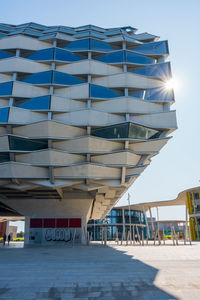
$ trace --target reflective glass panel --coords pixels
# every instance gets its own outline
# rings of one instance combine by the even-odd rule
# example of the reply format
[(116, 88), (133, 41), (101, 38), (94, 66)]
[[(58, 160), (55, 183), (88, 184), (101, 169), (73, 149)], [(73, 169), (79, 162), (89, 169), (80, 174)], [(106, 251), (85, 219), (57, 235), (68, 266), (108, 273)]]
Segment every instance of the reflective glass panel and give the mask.
[(73, 53), (72, 53), (69, 51), (64, 50), (60, 49), (56, 48), (58, 49), (55, 49), (55, 60), (66, 61), (78, 61), (84, 59), (79, 56)]
[(49, 49), (40, 50), (33, 53), (25, 57), (32, 60), (41, 61), (49, 60), (53, 60), (54, 54), (54, 50), (53, 48), (49, 48)]
[(92, 129), (91, 131), (91, 135), (100, 137), (105, 138), (127, 138), (128, 136), (128, 123), (123, 123), (125, 124), (121, 124), (104, 127), (100, 128)]
[(60, 72), (54, 71), (53, 74), (53, 83), (57, 84), (66, 85), (71, 85), (80, 84), (84, 82), (85, 81), (83, 81), (78, 78), (77, 78), (74, 76)]
[(9, 153), (0, 153), (0, 163), (9, 161), (10, 160)]
[(41, 110), (43, 109), (48, 110), (50, 107), (50, 96), (44, 96), (40, 97), (37, 97), (23, 101), (17, 102), (16, 106), (21, 108), (35, 110)]
[(47, 72), (42, 72), (31, 75), (22, 80), (24, 82), (30, 83), (33, 84), (50, 84), (52, 80), (52, 71), (45, 71)]
[(149, 58), (142, 55), (133, 53), (134, 52), (126, 51), (126, 62), (137, 64), (152, 64), (156, 61), (153, 59)]
[(65, 48), (72, 51), (88, 51), (89, 49), (89, 39), (82, 39), (84, 40), (80, 40), (74, 41), (68, 44)]
[(107, 63), (121, 63), (125, 61), (125, 58), (124, 51), (118, 51), (116, 52), (110, 53), (100, 57), (96, 60), (101, 61)]
[(160, 132), (156, 130), (152, 129), (142, 126), (130, 123), (129, 126), (129, 138), (140, 139), (149, 139), (158, 138), (160, 136)]
[(169, 89), (169, 90), (163, 87), (164, 88), (154, 88), (146, 90), (144, 99), (147, 100), (169, 101), (173, 101), (174, 99), (174, 94), (173, 89)]
[(156, 42), (146, 43), (141, 45), (136, 48), (132, 49), (136, 52), (147, 54), (168, 54), (168, 46), (167, 41), (159, 41), (161, 42)]
[(128, 95), (135, 97), (136, 98), (142, 98), (143, 99), (145, 91), (146, 90), (139, 90), (137, 91), (132, 92)]
[(10, 82), (0, 83), (0, 96), (7, 95), (11, 95), (12, 93), (12, 88), (13, 84), (11, 80)]
[(103, 51), (112, 51), (114, 50), (112, 46), (109, 44), (105, 42), (93, 39), (91, 39), (90, 44), (92, 50)]
[(144, 76), (157, 77), (163, 79), (161, 78), (166, 78), (171, 76), (170, 65), (169, 63), (163, 63), (159, 64), (156, 64), (148, 66), (141, 68), (136, 69), (130, 72), (137, 74), (144, 75)]
[(110, 89), (102, 86), (91, 84), (90, 87), (90, 97), (99, 98), (109, 98), (120, 97), (120, 95), (114, 91), (113, 91)]
[(21, 138), (19, 137), (9, 136), (9, 140), (10, 150), (17, 150), (28, 151), (32, 151), (37, 150), (44, 149), (48, 148), (48, 142), (46, 141), (36, 141), (28, 139)]
[(0, 59), (3, 59), (8, 58), (13, 56), (5, 51), (0, 50)]
[(0, 121), (1, 123), (5, 123), (9, 121), (8, 120), (9, 108), (7, 107), (3, 108), (1, 108), (0, 111)]

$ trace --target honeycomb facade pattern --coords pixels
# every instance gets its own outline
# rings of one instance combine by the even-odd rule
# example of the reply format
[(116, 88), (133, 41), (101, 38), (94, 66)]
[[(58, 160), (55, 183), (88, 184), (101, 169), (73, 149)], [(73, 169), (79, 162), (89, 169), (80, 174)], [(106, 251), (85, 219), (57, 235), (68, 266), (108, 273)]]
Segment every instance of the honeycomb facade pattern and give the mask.
[(85, 220), (103, 218), (150, 163), (152, 159), (169, 140), (169, 134), (177, 128), (175, 111), (169, 109), (174, 100), (173, 90), (167, 90), (164, 83), (171, 78), (170, 62), (165, 62), (169, 54), (167, 41), (159, 41), (157, 36), (146, 33), (136, 34), (136, 29), (132, 27), (114, 28), (106, 29), (91, 25), (74, 28), (63, 26), (45, 26), (34, 23), (18, 25), (0, 24), (0, 186), (1, 202), (25, 216), (61, 216), (65, 215), (84, 216)]

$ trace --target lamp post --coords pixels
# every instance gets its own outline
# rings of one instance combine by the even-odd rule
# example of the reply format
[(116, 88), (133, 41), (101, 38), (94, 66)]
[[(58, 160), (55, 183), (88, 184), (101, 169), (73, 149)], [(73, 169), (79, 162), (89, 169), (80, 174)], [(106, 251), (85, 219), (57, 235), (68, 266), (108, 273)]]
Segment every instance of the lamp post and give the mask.
[(130, 240), (132, 240), (131, 236), (132, 238), (131, 227), (131, 217), (130, 204), (130, 195), (128, 192), (128, 197), (127, 201), (128, 199), (129, 211), (129, 226), (130, 236)]

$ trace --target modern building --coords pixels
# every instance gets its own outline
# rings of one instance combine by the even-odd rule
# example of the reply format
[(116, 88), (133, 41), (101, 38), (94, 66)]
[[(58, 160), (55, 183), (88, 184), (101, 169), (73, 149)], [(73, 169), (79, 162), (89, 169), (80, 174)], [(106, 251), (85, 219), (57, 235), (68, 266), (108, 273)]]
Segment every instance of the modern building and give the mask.
[(160, 37), (147, 33), (137, 33), (135, 28), (128, 26), (120, 28), (102, 28), (90, 25), (73, 28), (66, 26), (46, 26), (34, 23), (18, 25), (0, 24), (0, 205), (5, 208), (0, 211), (0, 217), (13, 215), (26, 217), (25, 243), (51, 243), (71, 240), (72, 238), (86, 242), (88, 220), (104, 218), (125, 192), (134, 182), (151, 162), (151, 158), (157, 155), (170, 138), (170, 133), (176, 129), (176, 113), (169, 108), (174, 101), (173, 90), (165, 87), (171, 76), (170, 62), (165, 62), (169, 54), (167, 41), (158, 41)]

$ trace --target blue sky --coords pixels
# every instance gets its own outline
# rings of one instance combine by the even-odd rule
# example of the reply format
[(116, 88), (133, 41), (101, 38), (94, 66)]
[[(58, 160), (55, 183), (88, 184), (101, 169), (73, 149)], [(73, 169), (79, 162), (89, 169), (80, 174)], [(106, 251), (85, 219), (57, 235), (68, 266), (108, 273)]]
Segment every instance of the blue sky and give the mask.
[[(160, 154), (153, 159), (151, 164), (129, 190), (132, 203), (161, 200), (172, 199), (181, 191), (188, 188), (200, 185), (200, 157), (199, 153), (200, 149), (200, 126), (199, 122), (200, 108), (199, 90), (200, 80), (200, 62), (199, 58), (200, 48), (199, 34), (200, 22), (199, 14), (200, 10), (200, 0), (170, 0), (166, 1), (154, 0), (103, 0), (99, 1), (93, 0), (75, 0), (71, 1), (65, 0), (27, 0), (1, 0), (1, 23), (7, 23), (18, 24), (31, 21), (47, 25), (59, 25), (78, 26), (88, 24), (93, 24), (104, 27), (116, 27), (129, 25), (138, 28), (138, 32), (148, 32), (160, 36), (161, 40), (168, 39), (169, 43), (170, 55), (169, 59), (172, 65), (173, 77), (179, 81), (179, 89), (175, 90), (176, 102), (171, 108), (177, 110), (177, 119), (179, 128), (173, 135), (173, 139), (162, 149)], [(166, 210), (160, 209), (160, 217), (163, 219), (174, 219), (184, 218), (184, 209), (180, 208), (171, 208)], [(119, 204), (125, 204), (127, 196), (125, 196), (120, 200)]]

